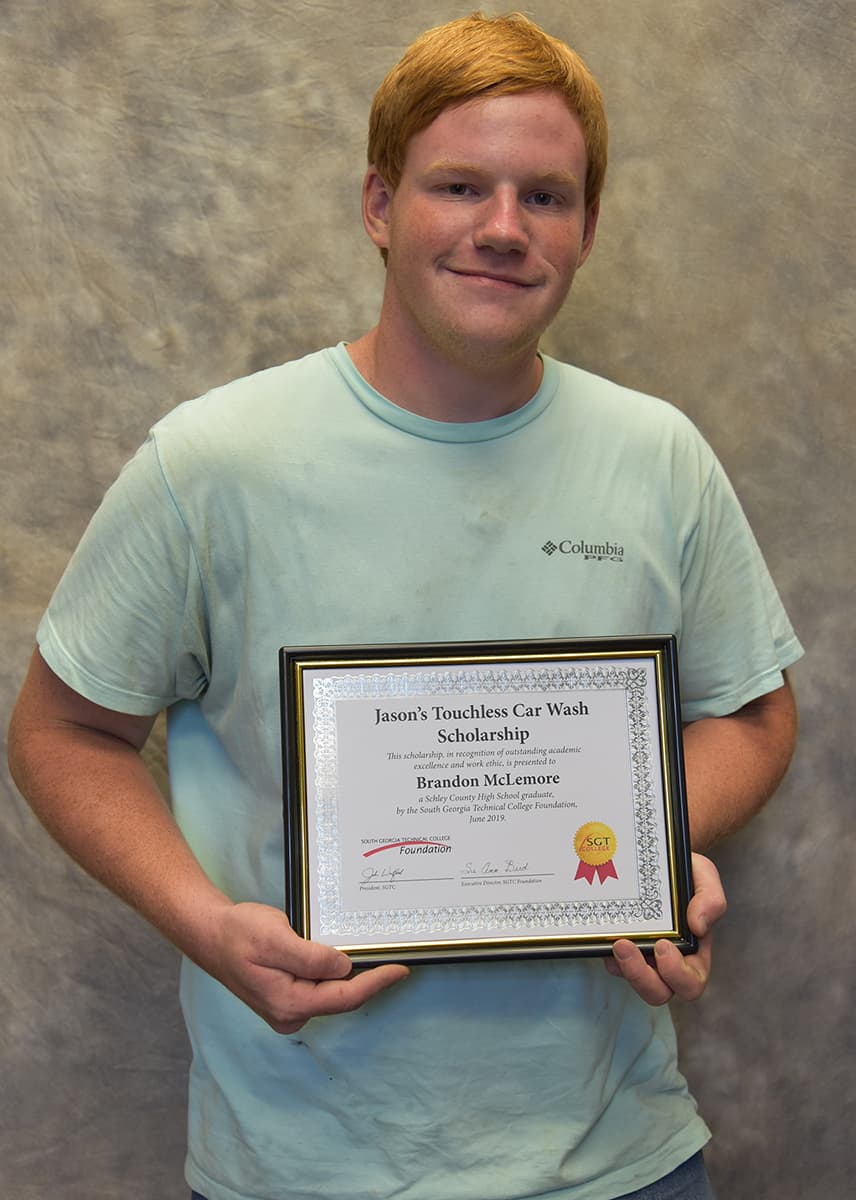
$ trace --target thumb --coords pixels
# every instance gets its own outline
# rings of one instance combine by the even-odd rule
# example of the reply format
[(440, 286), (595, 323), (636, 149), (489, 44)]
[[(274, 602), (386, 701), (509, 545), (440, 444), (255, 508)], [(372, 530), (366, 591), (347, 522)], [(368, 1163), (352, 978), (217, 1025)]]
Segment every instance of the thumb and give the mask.
[(300, 937), (293, 929), (284, 913), (276, 912), (277, 919), (268, 930), (269, 936), (266, 940), (263, 953), (256, 960), (261, 965), (289, 972), (299, 978), (315, 980), (342, 979), (351, 973), (353, 965), (349, 957), (334, 947)]
[(725, 915), (727, 903), (718, 870), (711, 860), (697, 853), (692, 853), (692, 865), (694, 893), (688, 907), (687, 914), (694, 932), (702, 936), (709, 932), (713, 925)]
[(334, 947), (303, 939), (296, 934), (291, 956), (294, 965), (286, 967), (293, 975), (306, 979), (320, 980), (329, 979), (342, 979), (350, 975), (353, 969), (352, 961), (348, 956)]

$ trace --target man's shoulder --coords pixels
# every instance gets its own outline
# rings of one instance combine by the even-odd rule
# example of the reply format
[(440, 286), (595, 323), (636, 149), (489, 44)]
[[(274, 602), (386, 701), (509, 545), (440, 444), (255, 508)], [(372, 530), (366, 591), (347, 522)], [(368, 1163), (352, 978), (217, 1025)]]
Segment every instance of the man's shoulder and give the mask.
[(147, 444), (176, 495), (191, 484), (195, 491), (206, 474), (227, 488), (230, 480), (247, 481), (255, 472), (267, 472), (283, 461), (302, 461), (317, 453), (318, 441), (341, 422), (348, 409), (347, 390), (335, 365), (335, 350), (323, 349), (232, 380), (178, 405), (151, 428)]
[(325, 348), (233, 379), (179, 405), (158, 422), (154, 429), (160, 432), (198, 423), (206, 425), (220, 421), (242, 425), (248, 415), (260, 418), (270, 415), (281, 415), (287, 403), (306, 395), (314, 387), (320, 387), (337, 375), (331, 361), (336, 351), (332, 348)]
[(557, 396), (567, 409), (607, 433), (620, 429), (625, 437), (632, 434), (661, 436), (666, 432), (695, 441), (702, 438), (689, 417), (670, 401), (629, 386), (588, 369), (549, 358), (557, 378)]
[(149, 436), (167, 473), (190, 466), (195, 472), (204, 465), (213, 470), (228, 470), (230, 464), (245, 464), (291, 449), (297, 453), (300, 443), (323, 436), (324, 429), (334, 428), (342, 410), (347, 411), (347, 389), (336, 365), (338, 348), (327, 348), (233, 379), (175, 407), (153, 426)]

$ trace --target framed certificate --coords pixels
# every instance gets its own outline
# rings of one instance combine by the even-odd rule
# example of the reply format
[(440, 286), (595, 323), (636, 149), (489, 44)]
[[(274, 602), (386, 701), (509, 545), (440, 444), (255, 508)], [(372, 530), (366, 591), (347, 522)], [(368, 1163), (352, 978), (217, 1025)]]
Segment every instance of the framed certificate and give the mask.
[(616, 939), (628, 938), (645, 950), (664, 937), (686, 952), (696, 946), (685, 919), (691, 884), (675, 639), (649, 636), (582, 640), (283, 648), (280, 654), (287, 911), (299, 935), (337, 947), (358, 963), (440, 961), (505, 957), (609, 954)]

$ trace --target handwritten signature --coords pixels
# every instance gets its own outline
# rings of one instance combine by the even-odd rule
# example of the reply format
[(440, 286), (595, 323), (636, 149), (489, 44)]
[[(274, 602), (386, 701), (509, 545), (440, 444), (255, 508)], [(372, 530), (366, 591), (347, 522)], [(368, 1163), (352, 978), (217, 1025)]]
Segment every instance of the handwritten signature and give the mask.
[(363, 882), (380, 881), (388, 882), (397, 880), (404, 875), (404, 867), (386, 867), (382, 869), (367, 867), (362, 870), (361, 878)]
[(490, 860), (486, 860), (479, 864), (468, 862), (463, 866), (462, 876), (473, 876), (522, 874), (529, 872), (529, 864), (527, 860), (522, 862), (511, 859), (507, 859), (499, 863), (495, 863)]

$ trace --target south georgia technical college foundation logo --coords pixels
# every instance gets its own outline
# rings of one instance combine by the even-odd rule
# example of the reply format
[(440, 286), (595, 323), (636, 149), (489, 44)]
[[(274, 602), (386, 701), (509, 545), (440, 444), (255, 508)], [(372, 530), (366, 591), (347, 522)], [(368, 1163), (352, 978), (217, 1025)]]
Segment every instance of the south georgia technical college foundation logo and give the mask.
[(450, 839), (445, 837), (436, 839), (430, 838), (407, 837), (396, 840), (381, 841), (377, 839), (364, 839), (364, 842), (369, 841), (378, 842), (372, 848), (362, 852), (363, 858), (369, 858), (381, 852), (397, 850), (399, 855), (447, 854), (451, 852), (452, 847), (449, 843)]
[(608, 878), (619, 878), (613, 860), (616, 848), (616, 838), (612, 829), (603, 822), (591, 821), (580, 826), (574, 837), (574, 849), (580, 860), (574, 879), (585, 879), (591, 885), (596, 874), (601, 884)]

